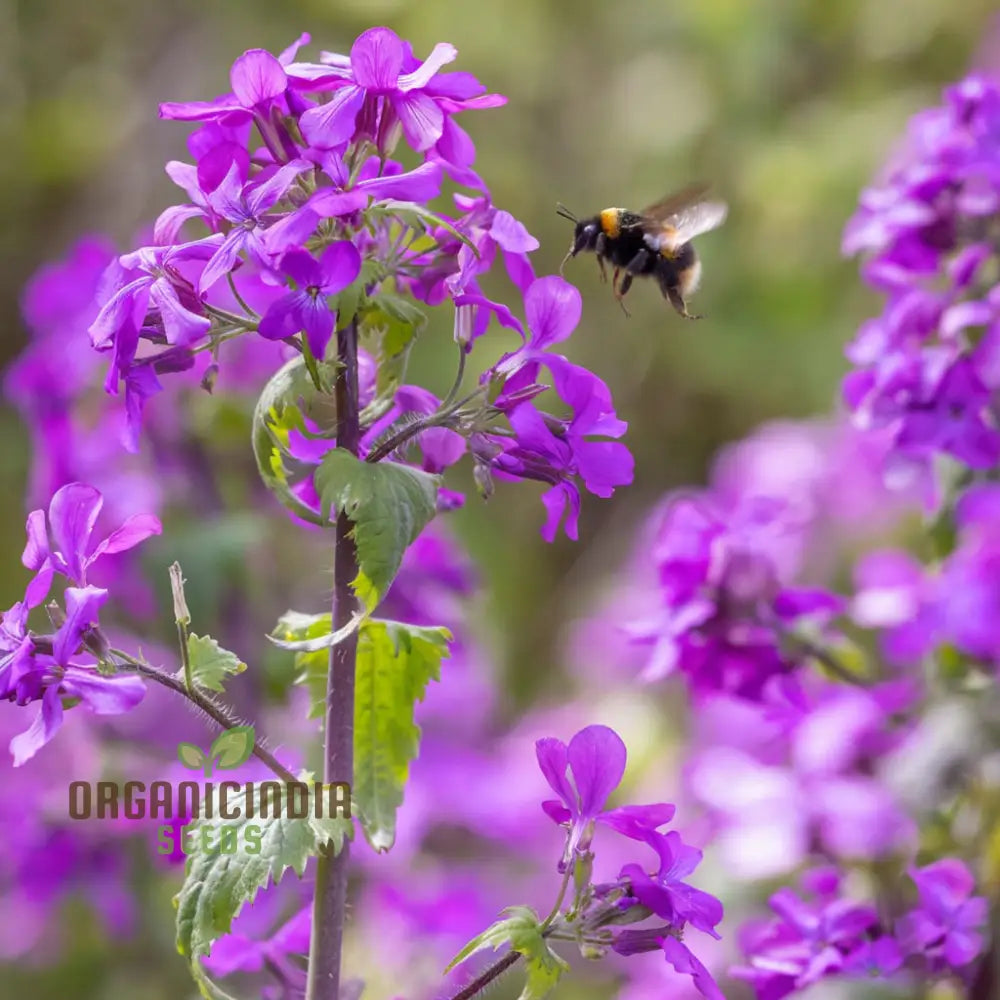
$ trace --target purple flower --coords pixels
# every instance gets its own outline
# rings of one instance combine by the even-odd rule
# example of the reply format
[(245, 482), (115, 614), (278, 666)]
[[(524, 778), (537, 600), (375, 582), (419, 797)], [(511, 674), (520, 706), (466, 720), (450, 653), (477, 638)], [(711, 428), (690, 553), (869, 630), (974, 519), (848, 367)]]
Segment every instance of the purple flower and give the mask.
[(268, 177), (244, 184), (238, 164), (234, 163), (219, 186), (205, 198), (216, 215), (232, 223), (232, 227), (206, 265), (199, 279), (199, 290), (202, 295), (221, 278), (235, 268), (241, 252), (263, 269), (270, 267), (272, 250), (266, 244), (265, 233), (270, 221), (268, 214), (299, 175), (313, 166), (308, 161), (297, 159), (279, 168)]
[(994, 250), (985, 241), (984, 221), (1000, 203), (1000, 91), (993, 80), (973, 75), (946, 92), (944, 106), (917, 115), (910, 124), (909, 141), (875, 187), (863, 193), (860, 208), (845, 230), (844, 253), (868, 252), (862, 271), (867, 281), (887, 296), (882, 316), (864, 323), (847, 354), (857, 367), (844, 382), (844, 397), (861, 427), (890, 427), (894, 443), (885, 471), (897, 482), (923, 481), (929, 506), (940, 502), (932, 480), (932, 458), (944, 453), (975, 469), (991, 468), (1000, 460), (1000, 430), (991, 397), (998, 375), (996, 350), (1000, 295), (987, 279)]
[(833, 895), (824, 896), (811, 904), (800, 899), (792, 889), (784, 888), (774, 894), (769, 901), (770, 908), (779, 916), (777, 920), (764, 924), (746, 926), (742, 942), (747, 957), (747, 964), (731, 969), (731, 976), (751, 982), (760, 1000), (777, 1000), (844, 970), (847, 956), (855, 953), (879, 922), (875, 908)]
[(629, 886), (631, 896), (658, 916), (677, 926), (689, 923), (697, 929), (719, 939), (714, 927), (724, 918), (722, 903), (713, 896), (684, 882), (684, 878), (694, 872), (702, 859), (702, 851), (683, 843), (678, 833), (672, 831), (664, 834), (646, 827), (642, 837), (658, 854), (660, 862), (658, 871), (649, 876), (638, 864), (624, 865), (618, 879)]
[(91, 537), (104, 502), (101, 494), (93, 487), (80, 483), (71, 483), (57, 491), (50, 503), (47, 514), (41, 509), (30, 512), (26, 523), (27, 541), (22, 557), (22, 563), (36, 574), (28, 586), (25, 598), (28, 608), (38, 607), (48, 594), (54, 575), (58, 573), (66, 577), (78, 587), (86, 587), (88, 568), (101, 557), (130, 549), (152, 535), (159, 535), (162, 529), (159, 520), (152, 515), (138, 514), (131, 517), (119, 528), (97, 544), (92, 542)]
[(0, 633), (0, 698), (24, 705), (41, 700), (41, 706), (29, 728), (9, 741), (15, 766), (20, 766), (53, 738), (63, 721), (63, 697), (75, 699), (97, 714), (110, 715), (128, 711), (142, 699), (146, 687), (136, 675), (105, 675), (95, 671), (92, 658), (79, 656), (86, 639), (95, 633), (100, 608), (108, 597), (108, 591), (94, 587), (70, 587), (65, 590), (65, 620), (52, 636), (36, 637), (27, 631), (27, 604), (17, 604), (4, 613)]
[(232, 92), (209, 101), (185, 102), (165, 102), (160, 104), (159, 113), (161, 118), (185, 121), (224, 121), (229, 125), (259, 115), (266, 118), (273, 103), (282, 96), (287, 88), (287, 76), (279, 59), (263, 49), (254, 49), (243, 53), (233, 64), (230, 75)]
[(643, 838), (646, 831), (654, 830), (670, 821), (674, 814), (674, 806), (665, 803), (605, 810), (606, 801), (624, 776), (627, 752), (624, 744), (615, 731), (605, 726), (593, 725), (578, 732), (567, 745), (555, 738), (544, 738), (536, 741), (536, 757), (547, 782), (560, 799), (543, 801), (542, 808), (553, 821), (570, 828), (559, 870), (563, 872), (576, 856), (589, 852), (596, 822), (600, 822), (633, 839)]
[[(196, 342), (210, 330), (211, 321), (203, 314), (192, 284), (178, 269), (183, 262), (207, 260), (217, 252), (222, 237), (214, 236), (175, 246), (145, 247), (123, 256), (108, 268), (100, 295), (101, 308), (89, 329), (93, 345), (101, 350), (130, 328), (130, 322), (136, 331), (148, 321), (160, 329), (168, 343), (183, 346)], [(134, 342), (129, 351), (116, 344), (115, 370), (122, 376), (134, 357), (138, 336), (133, 332)]]
[(548, 515), (541, 534), (546, 541), (552, 542), (565, 515), (565, 533), (573, 540), (577, 540), (580, 505), (580, 491), (572, 479), (579, 477), (589, 492), (602, 497), (612, 496), (615, 487), (631, 482), (634, 463), (631, 455), (625, 446), (616, 442), (590, 439), (592, 433), (605, 433), (602, 419), (598, 416), (596, 429), (587, 414), (577, 416), (570, 422), (560, 421), (538, 411), (529, 403), (521, 403), (508, 414), (508, 420), (515, 433), (515, 439), (499, 439), (499, 453), (491, 456), (493, 468), (503, 474), (514, 477), (536, 479), (553, 485), (541, 496)]
[(784, 686), (787, 702), (781, 703), (776, 686), (768, 687), (765, 700), (758, 704), (715, 696), (701, 704), (701, 718), (715, 725), (698, 734), (699, 749), (688, 767), (688, 784), (694, 797), (709, 809), (721, 855), (728, 868), (741, 877), (769, 877), (789, 872), (807, 858), (811, 849), (819, 847), (832, 857), (881, 858), (911, 841), (914, 826), (878, 775), (880, 761), (900, 744), (908, 731), (890, 726), (889, 715), (902, 713), (913, 693), (891, 685), (866, 691), (824, 683), (816, 695), (790, 680)]
[(533, 269), (526, 255), (538, 248), (539, 243), (516, 218), (507, 212), (496, 208), (487, 193), (475, 198), (455, 194), (456, 206), (464, 213), (458, 227), (469, 236), (475, 247), (475, 251), (465, 244), (457, 249), (458, 271), (445, 281), (452, 296), (460, 295), (475, 275), (489, 269), (497, 248), (501, 250), (509, 276), (522, 293), (526, 293), (535, 280)]
[(760, 698), (770, 680), (794, 667), (794, 658), (783, 648), (782, 635), (800, 623), (823, 624), (840, 610), (840, 599), (822, 590), (800, 590), (789, 586), (801, 560), (805, 532), (800, 513), (783, 500), (770, 497), (737, 498), (723, 503), (713, 493), (693, 498), (678, 497), (661, 512), (649, 550), (658, 578), (661, 606), (625, 626), (634, 641), (650, 649), (644, 677), (653, 680), (681, 671), (696, 691), (727, 691), (749, 698)]
[(921, 905), (898, 921), (897, 937), (906, 952), (913, 954), (924, 954), (932, 963), (935, 971), (956, 970), (966, 967), (982, 953), (984, 946), (982, 932), (987, 923), (989, 907), (986, 898), (972, 895), (976, 883), (967, 866), (960, 860), (945, 857), (922, 868), (910, 869), (910, 875), (917, 887)]
[(304, 330), (312, 356), (322, 360), (333, 328), (334, 316), (326, 300), (326, 296), (334, 295), (355, 280), (360, 272), (361, 258), (355, 246), (347, 241), (339, 241), (329, 245), (318, 260), (303, 249), (291, 250), (281, 258), (280, 270), (297, 285), (296, 290), (287, 293), (271, 305), (259, 322), (258, 331), (266, 339), (281, 340)]
[(920, 563), (904, 552), (878, 551), (867, 554), (855, 565), (856, 592), (851, 605), (851, 615), (855, 622), (865, 628), (883, 629), (882, 648), (890, 662), (905, 664), (916, 662), (932, 649), (940, 634), (940, 624), (934, 582), (928, 577)]
[(262, 49), (245, 51), (234, 63), (230, 75), (232, 92), (208, 101), (161, 103), (159, 110), (160, 117), (166, 119), (209, 122), (230, 130), (252, 120), (256, 126), (276, 162), (292, 160), (297, 154), (297, 148), (281, 118), (290, 111), (292, 103), (287, 92), (289, 80), (285, 69), (294, 59), (299, 47), (309, 41), (309, 34), (304, 34), (277, 57)]
[(443, 132), (445, 115), (438, 103), (425, 89), (442, 66), (456, 59), (457, 50), (447, 42), (436, 45), (426, 61), (405, 72), (404, 65), (409, 54), (403, 41), (388, 27), (375, 27), (366, 31), (355, 40), (351, 50), (349, 64), (313, 68), (311, 85), (332, 88), (330, 101), (304, 112), (301, 119), (302, 132), (311, 145), (322, 148), (336, 148), (355, 139), (360, 128), (362, 135), (375, 141), (380, 151), (391, 152), (391, 134), (398, 121), (411, 147), (424, 152), (439, 140)]

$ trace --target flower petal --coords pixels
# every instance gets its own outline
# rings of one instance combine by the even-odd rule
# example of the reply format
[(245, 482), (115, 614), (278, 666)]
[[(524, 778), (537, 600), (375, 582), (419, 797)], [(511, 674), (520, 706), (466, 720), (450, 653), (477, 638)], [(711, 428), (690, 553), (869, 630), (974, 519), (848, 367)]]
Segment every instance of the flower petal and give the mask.
[(71, 667), (66, 672), (62, 685), (67, 693), (80, 698), (95, 714), (104, 715), (121, 714), (134, 708), (143, 698), (146, 690), (144, 682), (137, 675), (123, 674), (111, 676), (103, 676), (95, 672)]
[(10, 741), (9, 748), (13, 756), (15, 768), (20, 766), (32, 757), (52, 739), (62, 722), (63, 711), (58, 688), (54, 684), (45, 691), (39, 711), (28, 730), (16, 736)]
[(404, 74), (398, 77), (398, 89), (403, 92), (425, 87), (443, 66), (457, 59), (457, 49), (449, 43), (438, 43), (427, 58), (419, 68), (410, 73)]
[(624, 774), (627, 756), (625, 745), (617, 733), (606, 725), (592, 725), (578, 732), (571, 740), (568, 749), (568, 761), (581, 802), (581, 815), (586, 818), (594, 818), (602, 810), (610, 794), (619, 784)]
[(303, 113), (300, 119), (300, 127), (305, 138), (312, 146), (322, 149), (329, 149), (348, 143), (354, 136), (356, 120), (365, 99), (364, 89), (351, 84), (335, 89), (327, 102)]
[(577, 797), (566, 775), (568, 760), (566, 744), (554, 737), (548, 737), (537, 740), (535, 745), (537, 762), (548, 784), (562, 800), (572, 816), (578, 816)]
[(497, 210), (490, 226), (490, 234), (502, 249), (520, 253), (533, 251), (539, 247), (539, 241), (529, 233), (525, 226), (509, 213), (503, 210)]
[(431, 148), (441, 136), (443, 131), (444, 113), (433, 99), (419, 92), (412, 92), (393, 97), (392, 102), (408, 142), (415, 149), (422, 152)]
[(402, 41), (390, 28), (380, 26), (369, 29), (360, 35), (352, 46), (350, 56), (352, 69), (355, 80), (360, 87), (379, 93), (386, 93), (396, 89), (403, 63), (405, 51)]
[(91, 534), (103, 505), (103, 498), (97, 488), (81, 483), (71, 483), (58, 490), (51, 501), (49, 509), (49, 519), (56, 548), (66, 561), (67, 575), (80, 586), (85, 585), (85, 557)]
[(80, 588), (71, 587), (66, 589), (65, 594), (66, 617), (55, 636), (53, 643), (53, 657), (61, 666), (69, 666), (71, 658), (78, 652), (83, 634), (90, 628), (99, 624), (98, 614), (100, 607), (107, 601), (108, 593), (106, 589), (89, 586)]
[(528, 290), (525, 296), (525, 314), (531, 335), (530, 344), (536, 349), (542, 349), (567, 339), (579, 323), (582, 313), (582, 299), (579, 290), (560, 277), (552, 275), (537, 280)]
[(132, 548), (151, 536), (162, 534), (162, 525), (159, 519), (152, 514), (140, 513), (130, 517), (100, 544), (87, 562), (89, 566), (99, 555), (118, 553)]
[(322, 275), (322, 280), (319, 284), (325, 294), (330, 295), (337, 293), (352, 283), (360, 273), (362, 261), (360, 253), (351, 241), (338, 241), (330, 245), (324, 250), (319, 262), (319, 269)]
[(287, 77), (281, 64), (275, 56), (263, 49), (251, 49), (236, 59), (232, 67), (230, 77), (234, 95), (244, 108), (254, 108), (278, 97), (284, 93), (287, 88)]
[(323, 360), (333, 329), (334, 318), (325, 298), (321, 296), (316, 297), (306, 296), (306, 301), (302, 302), (301, 317), (303, 326), (310, 349), (314, 357)]
[(31, 511), (26, 521), (26, 528), (27, 540), (22, 556), (22, 563), (25, 567), (34, 571), (38, 571), (50, 555), (45, 513), (42, 509)]
[(431, 201), (440, 194), (442, 175), (441, 168), (435, 163), (428, 161), (411, 171), (396, 175), (364, 180), (359, 183), (356, 190), (362, 191), (376, 199), (397, 199), (418, 202)]
[(667, 936), (663, 940), (661, 946), (667, 961), (679, 973), (691, 976), (695, 986), (702, 995), (708, 1000), (725, 1000), (725, 996), (721, 991), (708, 970), (681, 941), (671, 936)]

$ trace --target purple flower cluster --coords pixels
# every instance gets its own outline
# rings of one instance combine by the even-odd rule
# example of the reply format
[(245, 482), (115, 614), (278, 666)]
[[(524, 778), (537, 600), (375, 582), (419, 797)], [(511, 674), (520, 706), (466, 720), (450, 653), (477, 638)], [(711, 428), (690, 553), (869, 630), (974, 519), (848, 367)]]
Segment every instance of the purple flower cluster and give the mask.
[(863, 324), (846, 352), (856, 368), (844, 382), (844, 397), (860, 426), (889, 428), (894, 440), (886, 470), (896, 482), (919, 482), (930, 506), (940, 503), (931, 461), (942, 454), (975, 471), (987, 470), (1000, 462), (1000, 428), (993, 396), (1000, 383), (1000, 294), (994, 280), (996, 253), (992, 240), (992, 223), (1000, 204), (1000, 87), (989, 77), (973, 75), (945, 91), (943, 106), (918, 113), (911, 121), (907, 141), (877, 183), (863, 193), (860, 206), (844, 232), (843, 252), (868, 255), (861, 272), (868, 283), (887, 297), (882, 315)]
[(1000, 486), (984, 484), (970, 487), (955, 504), (956, 547), (937, 566), (925, 567), (907, 553), (884, 549), (865, 556), (856, 566), (856, 591), (851, 608), (854, 619), (862, 626), (882, 630), (883, 650), (889, 661), (904, 665), (912, 664), (948, 643), (971, 660), (995, 672), (1000, 662)]
[(820, 628), (842, 609), (839, 598), (823, 590), (792, 586), (808, 524), (785, 498), (746, 495), (733, 498), (708, 493), (671, 499), (657, 517), (650, 544), (659, 604), (627, 626), (632, 639), (648, 651), (643, 676), (651, 681), (677, 672), (685, 676), (693, 692), (727, 692), (751, 699), (760, 699), (770, 682), (796, 669), (803, 657), (786, 648), (785, 637), (801, 628)]
[(810, 872), (804, 881), (813, 898), (807, 902), (789, 888), (779, 890), (768, 902), (778, 919), (746, 925), (741, 936), (747, 963), (732, 970), (733, 975), (754, 985), (758, 1000), (778, 1000), (831, 977), (867, 979), (875, 977), (903, 986), (948, 975), (963, 977), (984, 948), (981, 931), (987, 921), (988, 900), (973, 895), (973, 877), (960, 860), (946, 858), (908, 872), (920, 895), (916, 907), (887, 922), (873, 905), (844, 897), (837, 871), (825, 870)]
[[(145, 690), (143, 682), (135, 675), (108, 675), (95, 669), (105, 653), (99, 631), (99, 611), (109, 597), (109, 590), (87, 583), (92, 565), (103, 556), (130, 549), (161, 530), (159, 520), (149, 515), (135, 515), (105, 539), (95, 543), (92, 534), (103, 504), (101, 493), (89, 486), (75, 482), (56, 491), (47, 513), (40, 509), (30, 513), (27, 523), (27, 543), (21, 560), (35, 575), (26, 588), (24, 599), (3, 613), (0, 631), (0, 696), (21, 706), (40, 701), (41, 706), (28, 730), (10, 740), (15, 766), (23, 763), (50, 741), (63, 722), (64, 698), (84, 704), (98, 715), (124, 713), (140, 702)], [(67, 580), (62, 607), (51, 604), (48, 609), (54, 632), (38, 633), (28, 627), (29, 612), (43, 604), (58, 574)]]
[[(634, 861), (623, 865), (616, 881), (595, 886), (594, 895), (598, 906), (610, 904), (612, 915), (633, 914), (635, 923), (658, 917), (657, 925), (616, 931), (611, 941), (612, 950), (624, 956), (659, 950), (678, 973), (689, 975), (698, 991), (709, 1000), (725, 1000), (710, 972), (682, 941), (687, 926), (719, 938), (714, 928), (723, 919), (723, 907), (717, 898), (683, 881), (698, 867), (702, 852), (684, 843), (678, 833), (659, 830), (673, 819), (675, 807), (666, 803), (605, 809), (605, 803), (624, 777), (627, 749), (618, 734), (607, 726), (590, 725), (577, 733), (568, 745), (555, 738), (540, 739), (536, 745), (537, 761), (550, 787), (560, 798), (543, 802), (542, 807), (549, 817), (567, 829), (566, 845), (558, 869), (565, 872), (582, 862), (587, 867), (593, 860), (592, 843), (596, 824), (601, 824), (634, 841), (649, 845), (658, 857), (658, 866), (650, 872)], [(592, 924), (600, 926), (600, 917), (588, 916)], [(579, 918), (587, 927), (588, 913)], [(577, 905), (581, 896), (578, 877)]]
[[(467, 353), (493, 320), (526, 336), (514, 311), (484, 295), (478, 282), (500, 252), (514, 289), (523, 296), (529, 342), (483, 374), (479, 392), (444, 414), (445, 401), (422, 388), (400, 385), (393, 399), (378, 398), (379, 417), (366, 428), (364, 450), (416, 416), (434, 423), (409, 443), (421, 449), (423, 468), (438, 473), (470, 451), (482, 490), (490, 492), (493, 476), (545, 482), (546, 539), (552, 540), (564, 518), (566, 535), (576, 539), (580, 486), (602, 498), (632, 479), (632, 457), (618, 439), (626, 427), (615, 415), (609, 389), (598, 377), (548, 349), (569, 337), (580, 318), (578, 292), (557, 276), (537, 280), (527, 255), (539, 245), (519, 221), (493, 204), (485, 184), (472, 168), (475, 147), (453, 118), (462, 111), (505, 104), (467, 73), (441, 71), (457, 55), (452, 45), (438, 44), (423, 63), (389, 28), (372, 28), (356, 39), (349, 56), (323, 52), (318, 63), (297, 61), (305, 36), (278, 57), (259, 49), (242, 54), (231, 69), (232, 92), (211, 101), (163, 104), (161, 117), (201, 123), (188, 142), (195, 163), (171, 162), (167, 171), (189, 200), (164, 210), (154, 228), (154, 242), (117, 258), (102, 275), (98, 311), (88, 326), (93, 345), (111, 356), (106, 390), (125, 395), (129, 448), (138, 449), (141, 418), (148, 400), (162, 390), (160, 376), (211, 366), (210, 385), (228, 362), (231, 341), (264, 339), (323, 362), (336, 329), (359, 316), (392, 288), (428, 305), (451, 301), (455, 339)], [(556, 394), (573, 414), (559, 420), (534, 405), (549, 386), (537, 381), (542, 367), (550, 373)], [(455, 214), (430, 211), (446, 176), (473, 192), (454, 195)], [(309, 435), (292, 457), (315, 464), (337, 442)], [(376, 396), (378, 358), (375, 344), (363, 376), (363, 406)], [(391, 157), (402, 139), (421, 161), (409, 171)], [(314, 501), (310, 483), (296, 487), (304, 502)]]

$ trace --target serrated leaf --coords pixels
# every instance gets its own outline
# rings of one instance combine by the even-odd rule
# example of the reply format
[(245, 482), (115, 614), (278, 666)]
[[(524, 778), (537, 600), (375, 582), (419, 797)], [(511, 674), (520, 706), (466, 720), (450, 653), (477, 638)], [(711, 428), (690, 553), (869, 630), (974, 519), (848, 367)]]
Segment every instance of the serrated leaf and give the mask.
[[(291, 430), (307, 433), (299, 402), (308, 407), (311, 400), (315, 406), (332, 407), (332, 396), (317, 394), (301, 355), (287, 363), (267, 382), (254, 408), (251, 436), (252, 446), (259, 474), (263, 482), (287, 509), (309, 523), (324, 524), (323, 519), (302, 502), (292, 491), (289, 472), (284, 462)], [(323, 410), (321, 426), (325, 426), (332, 420), (335, 425), (335, 412), (331, 416)], [(327, 366), (319, 365), (321, 375)]]
[[(435, 514), (439, 477), (405, 465), (388, 461), (374, 463), (364, 462), (342, 448), (328, 452), (313, 478), (321, 499), (323, 516), (328, 519), (331, 508), (344, 512), (354, 525), (353, 533), (357, 549), (359, 568), (375, 594), (366, 594), (365, 605), (370, 612), (386, 592), (398, 569), (405, 551)], [(360, 578), (355, 584), (355, 592), (361, 598)]]
[(236, 726), (223, 731), (212, 743), (208, 755), (211, 761), (215, 762), (215, 766), (223, 770), (235, 769), (247, 761), (253, 752), (255, 737), (253, 726)]
[(325, 616), (328, 621), (327, 631), (301, 638), (286, 638), (271, 634), (268, 638), (272, 643), (280, 648), (291, 651), (314, 652), (330, 648), (340, 643), (355, 631), (367, 616), (367, 612), (356, 612), (346, 624), (335, 632), (329, 630), (329, 613)]
[(414, 704), (423, 698), (429, 681), (439, 679), (441, 659), (448, 655), (449, 630), (442, 628), (424, 628), (391, 621), (368, 619), (359, 632), (356, 670), (354, 751), (355, 755), (353, 794), (366, 838), (376, 851), (388, 851), (394, 843), (397, 811), (402, 803), (410, 765), (418, 754), (420, 730), (414, 721)]
[(373, 343), (369, 349), (376, 354), (377, 365), (376, 388), (376, 400), (392, 401), (397, 387), (403, 380), (410, 349), (427, 325), (427, 315), (410, 300), (390, 292), (380, 291), (378, 296), (369, 303), (362, 313), (360, 329)]
[(224, 681), (227, 677), (239, 674), (246, 670), (247, 665), (233, 653), (223, 648), (210, 636), (201, 637), (192, 633), (188, 635), (187, 650), (193, 681), (197, 686), (218, 692), (224, 692)]
[(191, 743), (183, 742), (178, 745), (177, 757), (182, 764), (187, 769), (201, 771), (208, 759), (201, 748)]
[(448, 965), (444, 971), (447, 973), (476, 953), (487, 948), (497, 950), (505, 944), (510, 944), (514, 937), (533, 927), (538, 927), (539, 920), (533, 909), (526, 907), (511, 907), (502, 912), (514, 914), (505, 919), (496, 922), (466, 944)]
[[(208, 820), (203, 814), (193, 823), (188, 842), (200, 848), (186, 860), (184, 883), (174, 900), (176, 910), (176, 943), (178, 951), (187, 958), (193, 975), (203, 995), (210, 998), (227, 996), (204, 975), (200, 959), (209, 954), (213, 941), (228, 932), (244, 903), (253, 902), (259, 890), (279, 881), (289, 868), (301, 877), (308, 861), (324, 844), (331, 853), (339, 853), (345, 840), (353, 836), (353, 824), (347, 819), (315, 820), (312, 805), (308, 809), (308, 818), (260, 817), (260, 787), (254, 793), (254, 818), (246, 817), (243, 797), (229, 799), (229, 812), (239, 818), (222, 819), (214, 808), (214, 818)], [(235, 828), (236, 843), (242, 848), (233, 853), (200, 850), (203, 834), (211, 845), (219, 845), (223, 827)], [(249, 853), (244, 849), (250, 842), (245, 835), (254, 825), (259, 831), (259, 853)], [(282, 785), (280, 798), (283, 804), (287, 795), (286, 787)]]
[(525, 955), (527, 974), (525, 984), (518, 1000), (542, 1000), (556, 985), (564, 972), (569, 971), (568, 963), (554, 952), (539, 932), (530, 942), (525, 942), (525, 947), (515, 949)]

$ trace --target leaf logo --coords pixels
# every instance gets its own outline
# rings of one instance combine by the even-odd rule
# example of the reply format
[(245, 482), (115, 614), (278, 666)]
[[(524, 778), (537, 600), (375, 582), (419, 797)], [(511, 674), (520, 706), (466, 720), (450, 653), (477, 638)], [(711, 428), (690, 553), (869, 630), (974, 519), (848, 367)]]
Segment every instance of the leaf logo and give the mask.
[(248, 760), (253, 751), (255, 740), (254, 728), (250, 726), (238, 726), (223, 731), (212, 743), (207, 753), (195, 744), (183, 742), (178, 745), (177, 755), (183, 766), (191, 770), (201, 770), (206, 777), (211, 777), (214, 768), (229, 770), (237, 768)]

